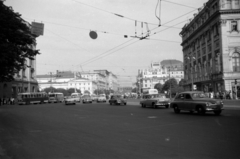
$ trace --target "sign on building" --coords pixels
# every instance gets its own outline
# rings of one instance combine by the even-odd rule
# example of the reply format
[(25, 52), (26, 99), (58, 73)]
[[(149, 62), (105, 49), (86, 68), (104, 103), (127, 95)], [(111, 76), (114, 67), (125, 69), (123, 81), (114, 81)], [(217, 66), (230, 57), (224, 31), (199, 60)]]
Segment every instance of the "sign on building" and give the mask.
[(32, 22), (32, 26), (31, 31), (32, 33), (38, 36), (43, 35), (44, 29), (44, 24), (42, 23)]

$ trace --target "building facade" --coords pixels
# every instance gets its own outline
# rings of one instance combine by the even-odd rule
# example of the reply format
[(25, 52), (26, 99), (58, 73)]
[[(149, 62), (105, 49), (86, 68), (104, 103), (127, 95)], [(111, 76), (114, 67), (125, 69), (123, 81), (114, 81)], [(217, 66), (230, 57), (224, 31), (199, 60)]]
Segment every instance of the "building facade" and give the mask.
[[(194, 14), (194, 18), (189, 21), (182, 29), (180, 33), (182, 37), (182, 44), (185, 78), (186, 82), (185, 89), (191, 90), (193, 85), (196, 85), (198, 90), (209, 92), (216, 92), (231, 91), (233, 94), (240, 89), (240, 0), (209, 0), (203, 7), (198, 9), (198, 13)], [(235, 79), (237, 82), (235, 85)]]
[(58, 89), (59, 88), (68, 89), (72, 88), (81, 90), (82, 94), (83, 93), (86, 91), (90, 92), (92, 95), (97, 88), (97, 83), (94, 81), (90, 79), (84, 78), (79, 74), (81, 73), (74, 73), (70, 71), (59, 71), (57, 70), (56, 74), (51, 73), (47, 75), (37, 75), (37, 82), (38, 80), (40, 90), (44, 90), (46, 88), (53, 87)]
[(168, 80), (171, 78), (175, 78), (177, 81), (178, 82), (182, 79), (184, 78), (183, 65), (184, 64), (180, 61), (171, 59), (169, 60), (164, 60), (160, 62), (155, 62), (151, 63), (151, 67), (147, 69), (142, 69), (138, 70), (137, 81), (138, 91), (140, 92), (147, 89), (154, 88), (155, 85), (159, 83), (163, 84)]
[[(36, 92), (39, 90), (38, 83), (36, 79), (36, 58), (35, 56), (35, 60), (26, 59), (25, 64), (26, 66), (30, 66), (28, 67), (26, 67), (18, 72), (18, 73), (14, 75), (14, 81), (8, 82), (1, 82), (0, 85), (0, 98), (8, 98), (12, 97), (16, 98), (18, 93), (27, 92)], [(32, 49), (35, 49), (35, 46), (33, 46)]]
[(117, 90), (117, 76), (116, 76), (112, 73), (105, 70), (101, 70), (84, 72), (76, 72), (76, 73), (69, 71), (58, 71), (57, 69), (56, 73), (51, 73), (47, 75), (37, 75), (37, 82), (38, 80), (40, 90), (51, 87), (67, 89), (72, 88), (80, 89), (83, 94), (85, 90), (87, 90), (92, 94), (94, 94), (94, 91), (98, 89), (99, 90), (109, 90), (109, 89), (113, 90)]

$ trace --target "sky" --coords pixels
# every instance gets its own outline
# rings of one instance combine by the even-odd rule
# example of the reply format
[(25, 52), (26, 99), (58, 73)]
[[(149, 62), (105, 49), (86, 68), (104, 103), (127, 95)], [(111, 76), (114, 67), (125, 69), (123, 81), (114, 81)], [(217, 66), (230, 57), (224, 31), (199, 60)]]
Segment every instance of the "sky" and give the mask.
[[(194, 13), (198, 13), (198, 8), (202, 7), (208, 0), (127, 0), (6, 0), (4, 4), (13, 8), (14, 12), (20, 13), (22, 18), (30, 23), (35, 22), (44, 23), (44, 35), (37, 37), (37, 49), (42, 53), (36, 57), (36, 69), (37, 75), (50, 74), (50, 72), (63, 71), (80, 71), (107, 70), (118, 76), (119, 82), (121, 86), (132, 86), (132, 83), (136, 82), (136, 77), (139, 69), (149, 68), (151, 63), (169, 59), (174, 59), (183, 61), (183, 57), (180, 33), (183, 26), (192, 18)], [(97, 33), (97, 39), (92, 39), (89, 34), (92, 30)], [(148, 38), (141, 40), (135, 36), (139, 37), (147, 35), (150, 30)], [(125, 39), (124, 35), (128, 36)]]

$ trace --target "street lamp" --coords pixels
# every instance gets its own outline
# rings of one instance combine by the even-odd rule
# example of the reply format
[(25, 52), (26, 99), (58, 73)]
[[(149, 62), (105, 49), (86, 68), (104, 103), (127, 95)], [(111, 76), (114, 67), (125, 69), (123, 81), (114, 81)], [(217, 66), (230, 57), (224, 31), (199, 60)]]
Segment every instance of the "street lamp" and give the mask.
[[(194, 90), (193, 83), (193, 72), (191, 72), (191, 90), (193, 91)], [(187, 57), (190, 61), (190, 63), (194, 62), (192, 61), (195, 60), (195, 57), (193, 56), (189, 56), (191, 57)]]
[(170, 86), (169, 90), (170, 100), (171, 98), (171, 83), (170, 70), (171, 67), (169, 65), (169, 80)]

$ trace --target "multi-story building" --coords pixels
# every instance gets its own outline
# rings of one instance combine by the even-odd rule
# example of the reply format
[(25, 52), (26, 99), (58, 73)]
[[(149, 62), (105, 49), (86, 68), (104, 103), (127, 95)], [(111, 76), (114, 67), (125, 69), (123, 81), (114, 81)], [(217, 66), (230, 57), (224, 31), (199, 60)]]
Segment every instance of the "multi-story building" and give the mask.
[(117, 91), (119, 87), (118, 77), (114, 74), (110, 72), (108, 78), (109, 85), (109, 89), (114, 90), (112, 91)]
[(153, 88), (158, 83), (164, 84), (165, 82), (171, 78), (175, 78), (177, 81), (178, 82), (182, 79), (184, 78), (183, 65), (184, 64), (180, 61), (171, 59), (172, 60), (164, 60), (160, 62), (155, 62), (151, 63), (151, 67), (147, 69), (141, 69), (138, 71), (137, 80), (138, 83), (137, 84), (139, 92), (141, 90)]
[[(218, 92), (228, 91), (235, 92), (235, 88), (240, 88), (240, 14), (240, 0), (210, 0), (201, 8), (199, 8), (198, 13), (194, 14), (194, 18), (189, 21), (182, 29), (180, 33), (182, 37), (183, 56), (184, 66), (184, 71), (186, 83), (185, 88), (191, 90), (193, 85), (196, 85), (198, 90)], [(239, 80), (235, 86), (235, 79)]]
[(37, 78), (39, 85), (40, 90), (51, 87), (58, 88), (68, 89), (73, 88), (81, 90), (82, 93), (86, 92), (84, 91), (89, 91), (92, 95), (97, 88), (97, 83), (92, 79), (83, 78), (80, 74), (81, 73), (76, 73), (69, 71), (59, 71), (57, 70), (56, 74), (51, 73), (47, 75), (37, 75)]
[(94, 72), (88, 71), (90, 72), (81, 72), (81, 77), (84, 78), (88, 79), (97, 83), (97, 89), (102, 90), (104, 90), (108, 88), (107, 85), (108, 87), (107, 79), (106, 75), (98, 72)]

